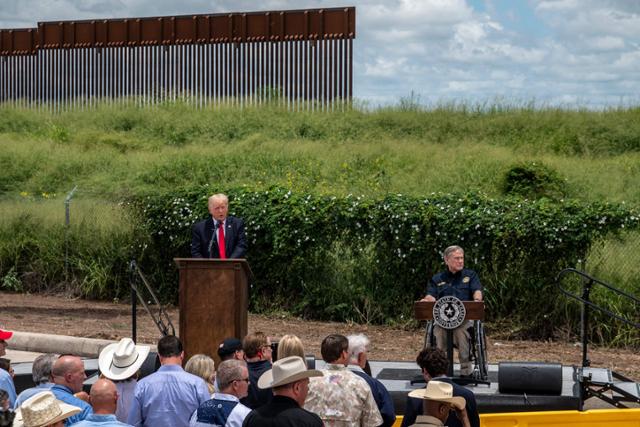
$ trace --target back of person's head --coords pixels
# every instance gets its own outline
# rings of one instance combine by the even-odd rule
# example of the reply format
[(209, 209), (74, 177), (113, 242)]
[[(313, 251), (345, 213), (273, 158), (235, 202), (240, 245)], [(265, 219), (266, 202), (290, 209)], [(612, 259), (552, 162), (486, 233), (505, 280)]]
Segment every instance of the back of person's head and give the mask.
[(212, 358), (204, 354), (196, 354), (189, 359), (185, 365), (185, 371), (197, 376), (203, 379), (207, 383), (210, 393), (214, 392), (213, 382), (215, 378), (216, 371), (215, 370), (215, 363)]
[(177, 357), (181, 355), (183, 351), (183, 347), (181, 342), (178, 337), (172, 335), (168, 335), (161, 338), (158, 342), (157, 348), (159, 357), (167, 358), (172, 357)]
[(259, 356), (263, 347), (269, 346), (268, 337), (262, 332), (254, 332), (256, 333), (248, 334), (243, 340), (243, 349), (247, 358), (253, 358)]
[(285, 335), (279, 340), (278, 345), (278, 359), (280, 359), (291, 356), (299, 356), (304, 360), (305, 358), (304, 347), (302, 342), (298, 336), (294, 335)]
[(32, 377), (33, 381), (36, 385), (41, 384), (47, 383), (51, 381), (51, 373), (53, 364), (57, 357), (56, 355), (51, 353), (39, 355), (34, 361), (32, 367)]
[(338, 334), (333, 334), (324, 338), (321, 344), (321, 354), (324, 361), (328, 363), (331, 363), (336, 361), (342, 357), (342, 352), (348, 351), (349, 343), (346, 337), (342, 335)]
[(114, 414), (117, 407), (117, 398), (118, 398), (116, 385), (110, 380), (106, 378), (99, 378), (92, 386), (90, 392), (90, 402), (93, 408), (93, 411), (97, 413), (108, 414)]
[(350, 335), (347, 337), (348, 341), (348, 346), (349, 356), (350, 360), (357, 362), (359, 354), (367, 352), (370, 341), (364, 334), (357, 334), (355, 335)]
[(432, 378), (446, 374), (448, 369), (449, 363), (445, 352), (437, 347), (431, 347), (421, 350), (416, 359), (416, 362), (421, 369), (429, 374)]
[(10, 409), (10, 405), (8, 392), (3, 389), (0, 389), (0, 411), (7, 411)]
[(219, 345), (217, 351), (219, 357), (221, 361), (232, 359), (242, 360), (244, 356), (244, 352), (242, 346), (242, 341), (234, 337), (229, 337), (224, 340)]
[(0, 427), (10, 427), (13, 425), (13, 421), (15, 414), (10, 408), (10, 404), (8, 392), (0, 388)]
[(246, 368), (246, 362), (234, 359), (230, 359), (220, 363), (218, 367), (217, 374), (217, 382), (219, 386), (220, 390), (225, 390), (231, 385), (234, 380), (242, 379), (243, 375), (243, 368)]

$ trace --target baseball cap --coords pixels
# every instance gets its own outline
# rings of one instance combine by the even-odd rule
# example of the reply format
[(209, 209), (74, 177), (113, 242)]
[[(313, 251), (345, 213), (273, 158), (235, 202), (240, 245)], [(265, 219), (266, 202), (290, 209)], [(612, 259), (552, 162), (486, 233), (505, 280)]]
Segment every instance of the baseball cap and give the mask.
[(223, 358), (232, 354), (239, 350), (242, 350), (242, 343), (239, 339), (235, 338), (226, 338), (219, 346), (217, 351), (219, 358)]
[(1, 329), (0, 330), (0, 340), (7, 340), (11, 338), (13, 334), (13, 332), (9, 331), (5, 331)]

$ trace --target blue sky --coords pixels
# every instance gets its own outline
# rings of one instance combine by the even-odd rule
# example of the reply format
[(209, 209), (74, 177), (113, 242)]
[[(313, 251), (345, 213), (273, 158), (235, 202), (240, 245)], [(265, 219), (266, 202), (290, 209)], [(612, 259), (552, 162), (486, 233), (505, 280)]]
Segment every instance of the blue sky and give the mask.
[(625, 105), (640, 105), (640, 0), (356, 0), (346, 1), (324, 0), (265, 0), (261, 2), (242, 0), (0, 0), (0, 28), (33, 27), (39, 21), (230, 12), (350, 6), (357, 7), (357, 38), (355, 42), (354, 96), (372, 105), (394, 103), (412, 93), (424, 104), (432, 105), (444, 102), (480, 103), (502, 101), (509, 103), (595, 108)]

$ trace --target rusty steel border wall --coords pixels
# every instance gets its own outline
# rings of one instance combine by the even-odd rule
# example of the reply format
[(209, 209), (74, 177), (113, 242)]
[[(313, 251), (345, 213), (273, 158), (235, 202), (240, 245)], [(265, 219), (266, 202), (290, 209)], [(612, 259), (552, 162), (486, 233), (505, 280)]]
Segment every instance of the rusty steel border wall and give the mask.
[(339, 101), (351, 101), (353, 94), (353, 40), (355, 36), (355, 7), (240, 13), (77, 21), (39, 22), (37, 28), (0, 29), (0, 103), (11, 103), (23, 107), (44, 106), (54, 110), (90, 106), (100, 102), (124, 102), (131, 98), (142, 104), (184, 99), (199, 106), (220, 103), (243, 105), (256, 105), (266, 101), (276, 101), (290, 108), (325, 108)]

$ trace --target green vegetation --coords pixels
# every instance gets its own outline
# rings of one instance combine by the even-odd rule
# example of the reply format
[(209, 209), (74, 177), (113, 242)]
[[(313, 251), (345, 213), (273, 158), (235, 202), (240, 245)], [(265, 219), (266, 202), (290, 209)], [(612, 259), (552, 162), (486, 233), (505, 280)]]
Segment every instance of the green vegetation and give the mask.
[[(166, 299), (175, 298), (175, 273), (170, 258), (185, 254), (189, 224), (205, 215), (204, 194), (223, 190), (245, 199), (232, 201), (232, 207), (257, 230), (281, 230), (270, 242), (254, 241), (249, 259), (258, 276), (252, 307), (258, 311), (278, 307), (309, 317), (381, 322), (405, 322), (410, 300), (419, 294), (427, 277), (440, 267), (437, 252), (454, 240), (469, 247), (470, 265), (480, 270), (496, 320), (509, 320), (524, 334), (550, 335), (547, 318), (527, 319), (522, 315), (535, 298), (539, 313), (548, 305), (559, 327), (575, 330), (577, 307), (556, 297), (550, 284), (560, 267), (584, 265), (631, 293), (640, 294), (638, 274), (620, 274), (619, 256), (638, 256), (634, 207), (640, 204), (640, 107), (597, 112), (484, 105), (445, 105), (428, 111), (409, 104), (374, 111), (338, 106), (334, 112), (291, 112), (272, 105), (241, 109), (225, 106), (196, 109), (183, 101), (142, 108), (129, 101), (91, 109), (57, 113), (0, 106), (0, 288), (25, 291), (58, 290), (99, 297), (122, 297), (128, 292), (126, 264), (134, 256), (153, 277)], [(394, 242), (394, 235), (382, 233), (380, 205), (386, 203), (408, 220), (398, 232), (412, 235), (412, 246), (400, 250), (415, 257), (380, 263), (380, 249)], [(620, 337), (620, 344), (637, 344), (640, 337), (606, 321), (594, 331), (600, 337)], [(282, 250), (302, 235), (312, 239), (318, 233), (334, 233), (331, 242), (319, 238), (299, 256)], [(63, 196), (77, 184), (80, 188), (71, 205), (71, 227), (65, 229)], [(586, 234), (559, 228), (572, 221), (591, 226)], [(311, 212), (290, 201), (307, 197), (318, 210)], [(345, 230), (335, 234), (331, 221), (349, 216)], [(352, 200), (361, 200), (364, 207), (348, 215), (345, 211)], [(273, 195), (252, 205), (246, 201), (266, 191)], [(443, 208), (438, 216), (424, 206), (441, 201)], [(482, 237), (468, 233), (477, 223), (486, 232)], [(633, 229), (616, 238), (620, 225)], [(497, 235), (491, 224), (512, 232)], [(565, 242), (546, 249), (544, 245), (555, 239)], [(459, 214), (460, 202), (474, 205)], [(616, 311), (627, 312), (629, 307), (616, 303)], [(488, 205), (500, 216), (481, 210)], [(365, 239), (359, 235), (365, 228), (371, 231)], [(70, 247), (66, 269), (64, 253)], [(173, 222), (162, 222), (163, 213)], [(605, 216), (603, 227), (595, 226)], [(313, 213), (310, 223), (302, 221)]]
[[(373, 322), (397, 322), (411, 317), (411, 302), (423, 295), (429, 274), (442, 268), (441, 250), (453, 241), (465, 245), (467, 258), (483, 279), (491, 320), (508, 319), (518, 325), (520, 336), (550, 336), (557, 325), (574, 327), (579, 318), (575, 311), (567, 310), (567, 302), (553, 286), (557, 273), (585, 258), (593, 240), (618, 230), (640, 228), (640, 218), (619, 205), (581, 203), (543, 199), (532, 202), (517, 198), (492, 199), (474, 194), (432, 195), (427, 198), (396, 195), (383, 198), (319, 196), (276, 188), (257, 190), (238, 188), (225, 190), (234, 200), (233, 211), (245, 219), (251, 251), (247, 258), (255, 274), (253, 311), (278, 309), (309, 317), (328, 319), (354, 319)], [(164, 284), (163, 294), (175, 295), (176, 287), (171, 259), (176, 256), (189, 256), (190, 224), (205, 215), (205, 203), (210, 191), (209, 186), (176, 191), (140, 200), (134, 204), (144, 216), (152, 238), (155, 282)], [(599, 295), (597, 302), (622, 314), (632, 307), (622, 304), (611, 306), (605, 295)], [(532, 318), (531, 313), (546, 313)]]
[(340, 195), (353, 194), (379, 195), (397, 192), (419, 196), (436, 192), (479, 191), (495, 197), (502, 195), (504, 174), (516, 165), (532, 161), (554, 170), (566, 183), (566, 197), (597, 201), (640, 203), (640, 192), (633, 183), (640, 182), (640, 108), (599, 112), (487, 107), (449, 106), (427, 111), (392, 108), (367, 112), (354, 109), (331, 112), (289, 112), (269, 106), (239, 110), (231, 107), (195, 109), (183, 102), (153, 107), (139, 108), (132, 104), (100, 107), (96, 110), (72, 111), (58, 114), (0, 107), (0, 194), (56, 192), (62, 194), (77, 184), (83, 189), (118, 197), (128, 194), (153, 193), (178, 186), (206, 184), (228, 187), (244, 185), (278, 185), (303, 191)]

